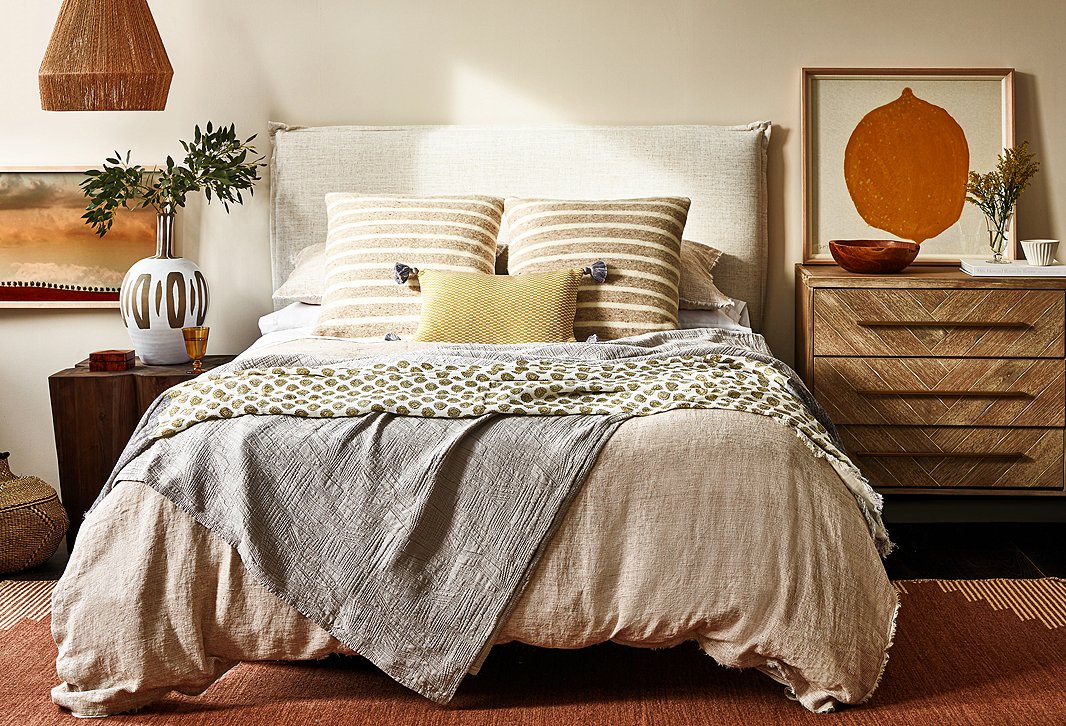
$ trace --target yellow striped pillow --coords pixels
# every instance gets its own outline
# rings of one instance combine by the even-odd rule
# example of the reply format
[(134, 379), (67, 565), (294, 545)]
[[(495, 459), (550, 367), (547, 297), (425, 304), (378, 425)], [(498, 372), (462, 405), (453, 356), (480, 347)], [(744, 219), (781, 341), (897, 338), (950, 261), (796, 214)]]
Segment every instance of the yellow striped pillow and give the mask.
[(442, 270), (491, 274), (494, 270), (496, 243), (503, 207), (502, 198), (472, 195), (437, 197), (368, 196), (356, 194), (327, 193), (328, 234), (326, 244), (325, 287), (315, 334), (367, 340), (382, 340), (388, 332), (409, 338), (418, 326), (420, 307), (418, 286), (396, 286), (392, 269), (398, 260)]
[(508, 273), (518, 276), (546, 271), (578, 260), (596, 259), (605, 261), (611, 272), (610, 280), (604, 285), (582, 284), (579, 290), (574, 329), (579, 340), (595, 334), (601, 339), (613, 339), (650, 332), (676, 329), (677, 323), (682, 236), (690, 204), (690, 199), (679, 197), (589, 201), (509, 198), (506, 202)]
[(578, 289), (585, 271), (578, 269), (559, 270), (520, 276), (494, 275), (432, 269), (414, 270), (397, 264), (398, 282), (407, 279), (407, 271), (418, 278), (422, 297), (421, 320), (413, 340), (427, 342), (498, 344), (515, 344), (539, 342), (574, 342), (574, 321)]

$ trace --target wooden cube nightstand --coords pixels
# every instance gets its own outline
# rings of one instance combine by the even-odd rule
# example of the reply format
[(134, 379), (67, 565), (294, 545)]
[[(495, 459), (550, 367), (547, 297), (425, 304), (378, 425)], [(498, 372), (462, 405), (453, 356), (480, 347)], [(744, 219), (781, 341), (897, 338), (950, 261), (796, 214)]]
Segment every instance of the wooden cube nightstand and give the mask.
[[(69, 514), (70, 526), (67, 536), (68, 552), (72, 547), (84, 514), (97, 497), (141, 417), (155, 398), (166, 389), (194, 377), (190, 363), (170, 366), (145, 366), (139, 363), (130, 370), (118, 372), (91, 372), (87, 360), (71, 368), (60, 371), (48, 377), (63, 504)], [(209, 356), (204, 359), (204, 369), (208, 370), (232, 360), (234, 356)]]
[(797, 370), (838, 427), (849, 454), (879, 491), (914, 494), (1064, 495), (1064, 434), (1066, 423), (1064, 327), (1066, 320), (1066, 278), (984, 278), (967, 276), (955, 266), (913, 266), (895, 275), (857, 275), (835, 266), (797, 265)]

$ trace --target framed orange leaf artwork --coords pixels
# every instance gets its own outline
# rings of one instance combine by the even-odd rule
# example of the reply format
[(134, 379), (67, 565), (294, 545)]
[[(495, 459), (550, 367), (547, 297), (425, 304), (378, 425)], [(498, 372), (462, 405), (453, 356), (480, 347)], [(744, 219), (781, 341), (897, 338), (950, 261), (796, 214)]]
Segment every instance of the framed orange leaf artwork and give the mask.
[[(988, 234), (983, 215), (965, 202), (968, 171), (994, 167), (999, 154), (1014, 144), (1013, 71), (1009, 69), (810, 69), (803, 70), (803, 189), (804, 263), (832, 262), (829, 240), (872, 239), (909, 240), (921, 245), (916, 263), (956, 263), (961, 259), (988, 256)], [(1015, 257), (1012, 244), (1008, 256)]]
[(118, 307), (119, 287), (126, 272), (133, 263), (155, 253), (155, 213), (153, 209), (123, 210), (117, 217), (113, 230), (101, 240), (81, 217), (86, 211), (86, 200), (80, 187), (86, 167), (70, 168), (39, 167), (35, 168), (0, 168), (0, 307)]

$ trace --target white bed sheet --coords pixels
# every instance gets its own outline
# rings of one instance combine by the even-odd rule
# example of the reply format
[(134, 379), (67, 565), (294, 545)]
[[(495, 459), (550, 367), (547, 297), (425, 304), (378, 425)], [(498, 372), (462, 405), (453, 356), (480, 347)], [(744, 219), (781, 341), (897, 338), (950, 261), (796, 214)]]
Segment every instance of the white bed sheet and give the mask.
[[(267, 345), (310, 337), (317, 318), (320, 306), (299, 302), (295, 302), (275, 312), (262, 316), (259, 320), (259, 326), (262, 336), (248, 350), (257, 350)], [(752, 333), (747, 302), (734, 299), (732, 306), (714, 310), (679, 310), (678, 328), (683, 329), (716, 328)]]

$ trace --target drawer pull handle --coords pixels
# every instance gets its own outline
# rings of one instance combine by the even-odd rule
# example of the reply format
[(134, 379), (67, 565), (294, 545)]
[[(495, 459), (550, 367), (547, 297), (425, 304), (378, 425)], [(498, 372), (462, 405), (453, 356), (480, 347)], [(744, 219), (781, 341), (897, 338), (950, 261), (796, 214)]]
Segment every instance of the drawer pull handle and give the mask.
[(943, 328), (947, 327), (970, 328), (1014, 328), (1027, 329), (1032, 327), (1031, 323), (1004, 321), (929, 321), (903, 320), (886, 320), (882, 321), (870, 320), (860, 320), (855, 323), (861, 327), (930, 327)]
[(890, 396), (913, 397), (949, 397), (972, 398), (1000, 398), (1033, 399), (1034, 395), (1030, 393), (1019, 391), (962, 390), (892, 390), (856, 389), (855, 393), (861, 396), (871, 397)]
[(891, 451), (871, 451), (862, 450), (850, 452), (853, 456), (874, 457), (925, 457), (958, 458), (999, 459), (1016, 459), (1024, 457), (1024, 452), (948, 452), (926, 451), (907, 452)]

